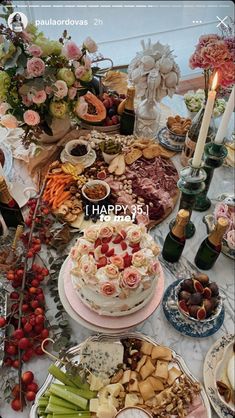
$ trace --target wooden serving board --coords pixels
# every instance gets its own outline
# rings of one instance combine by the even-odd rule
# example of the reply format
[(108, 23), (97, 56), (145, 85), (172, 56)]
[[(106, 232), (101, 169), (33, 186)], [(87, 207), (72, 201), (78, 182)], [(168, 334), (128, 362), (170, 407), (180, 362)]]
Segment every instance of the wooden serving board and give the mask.
[(152, 229), (164, 221), (173, 211), (179, 198), (180, 192), (178, 188), (175, 195), (173, 198), (173, 207), (172, 207), (168, 209), (167, 210), (162, 217), (155, 221), (156, 220), (150, 220), (149, 224), (147, 225), (147, 229), (150, 230)]

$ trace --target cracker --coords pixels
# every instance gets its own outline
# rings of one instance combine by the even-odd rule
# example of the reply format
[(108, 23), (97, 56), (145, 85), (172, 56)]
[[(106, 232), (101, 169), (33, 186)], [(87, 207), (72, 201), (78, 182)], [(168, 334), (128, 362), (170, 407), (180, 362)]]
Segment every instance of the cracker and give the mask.
[(133, 148), (132, 150), (125, 155), (125, 160), (126, 164), (130, 165), (131, 164), (135, 162), (137, 160), (142, 156), (142, 152), (141, 150), (137, 148)]
[(150, 159), (160, 156), (161, 152), (158, 145), (156, 144), (157, 145), (152, 145), (148, 147), (143, 150), (143, 155), (146, 159)]

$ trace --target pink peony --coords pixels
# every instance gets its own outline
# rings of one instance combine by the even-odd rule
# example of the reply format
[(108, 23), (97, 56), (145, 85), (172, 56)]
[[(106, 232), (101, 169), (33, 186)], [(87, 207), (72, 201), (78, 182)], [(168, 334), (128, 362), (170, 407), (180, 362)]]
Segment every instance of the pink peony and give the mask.
[(216, 219), (218, 219), (220, 217), (224, 217), (228, 219), (229, 219), (228, 212), (228, 206), (224, 203), (220, 203), (216, 205), (214, 213)]
[(66, 82), (62, 80), (57, 80), (54, 85), (57, 89), (54, 93), (55, 97), (59, 99), (61, 99), (68, 95), (68, 88)]
[(192, 69), (200, 68), (204, 68), (204, 67), (201, 55), (196, 51), (194, 54), (193, 53), (189, 60), (189, 67)]
[(37, 91), (35, 95), (34, 94), (32, 101), (33, 99), (33, 103), (38, 104), (40, 104), (44, 103), (47, 97), (46, 92), (43, 90), (39, 91)]
[(0, 115), (5, 115), (6, 113), (11, 107), (8, 103), (4, 102), (0, 103)]
[(84, 42), (85, 43), (83, 43), (85, 47), (90, 53), (94, 53), (96, 52), (98, 48), (96, 42), (89, 37), (87, 37)]
[(68, 96), (70, 100), (74, 100), (74, 97), (75, 99), (77, 93), (77, 89), (74, 87), (70, 87), (68, 91)]
[(124, 271), (122, 279), (122, 285), (123, 287), (127, 287), (133, 289), (133, 288), (137, 288), (141, 280), (141, 276), (139, 272), (136, 268), (132, 267), (131, 267), (129, 268), (128, 268)]
[(107, 296), (111, 296), (116, 292), (116, 288), (114, 284), (109, 282), (104, 282), (101, 286), (100, 290), (103, 295)]
[(67, 59), (71, 60), (75, 60), (80, 58), (82, 54), (80, 48), (72, 41), (68, 41), (64, 46), (62, 50), (62, 55), (64, 55)]
[(16, 118), (12, 115), (11, 114), (7, 114), (7, 115), (2, 116), (0, 120), (0, 124), (6, 128), (11, 129), (17, 128), (18, 126), (18, 122)]
[(79, 79), (85, 74), (86, 70), (84, 66), (77, 66), (75, 70), (75, 76), (78, 80)]
[(227, 61), (220, 65), (219, 70), (219, 75), (220, 85), (223, 87), (228, 87), (234, 84), (235, 82), (235, 65), (233, 61)]
[(41, 56), (43, 52), (40, 46), (35, 45), (31, 45), (28, 49), (27, 52), (31, 55), (35, 57), (39, 57)]
[(81, 98), (77, 103), (75, 107), (75, 113), (76, 113), (78, 117), (82, 117), (87, 113), (88, 109), (88, 104), (85, 100), (81, 100)]
[(32, 105), (33, 103), (33, 101), (27, 96), (22, 96), (22, 101), (24, 105), (28, 107)]
[(87, 56), (85, 56), (83, 57), (84, 65), (85, 69), (88, 70), (91, 68), (91, 63), (92, 63), (91, 59)]
[(122, 256), (116, 255), (114, 257), (113, 255), (110, 259), (110, 262), (114, 265), (118, 267), (120, 270), (124, 269), (124, 261)]
[(43, 60), (40, 58), (34, 57), (27, 61), (27, 70), (29, 75), (34, 77), (38, 77), (43, 75), (45, 70), (45, 64)]
[(40, 122), (40, 117), (38, 113), (32, 110), (28, 110), (24, 113), (23, 118), (25, 123), (30, 126), (34, 126), (39, 124)]
[(228, 232), (226, 237), (227, 243), (230, 249), (235, 250), (235, 230), (232, 230)]

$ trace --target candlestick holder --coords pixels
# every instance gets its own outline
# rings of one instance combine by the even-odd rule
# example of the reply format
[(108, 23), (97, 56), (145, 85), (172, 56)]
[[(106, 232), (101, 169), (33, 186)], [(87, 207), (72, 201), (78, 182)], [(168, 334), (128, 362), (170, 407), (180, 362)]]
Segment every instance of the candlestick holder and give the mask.
[(205, 171), (207, 176), (205, 182), (205, 189), (201, 193), (197, 195), (195, 199), (194, 210), (202, 212), (208, 210), (211, 205), (211, 201), (207, 195), (214, 173), (214, 169), (220, 167), (223, 163), (227, 155), (227, 151), (226, 147), (222, 144), (218, 144), (213, 142), (211, 142), (205, 145), (204, 154), (204, 163), (203, 168)]
[[(179, 210), (181, 209), (185, 209), (189, 211), (191, 218), (192, 211), (194, 206), (195, 200), (198, 194), (202, 193), (205, 188), (206, 173), (202, 167), (196, 168), (192, 166), (192, 159), (191, 159), (188, 166), (181, 170), (180, 174), (180, 178), (177, 184), (178, 187), (181, 192), (181, 197), (179, 206)], [(192, 221), (190, 220), (186, 227), (186, 238), (190, 238), (194, 235), (195, 231), (195, 227)], [(172, 228), (175, 222), (175, 219), (173, 219), (170, 224), (170, 229)]]

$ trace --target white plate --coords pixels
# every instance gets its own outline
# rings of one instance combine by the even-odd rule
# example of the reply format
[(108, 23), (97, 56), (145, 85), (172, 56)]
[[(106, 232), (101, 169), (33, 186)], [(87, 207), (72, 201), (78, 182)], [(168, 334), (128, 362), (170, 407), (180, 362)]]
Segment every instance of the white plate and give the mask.
[[(215, 387), (217, 381), (221, 381), (228, 385), (230, 383), (227, 376), (227, 370), (228, 364), (230, 360), (234, 355), (234, 341), (230, 341), (232, 342), (228, 345), (224, 351), (222, 359), (218, 363), (215, 372)], [(221, 396), (219, 392), (218, 391), (218, 396), (223, 404), (227, 407), (229, 407), (235, 414), (235, 406), (233, 401), (231, 401), (227, 403), (224, 398), (224, 397)]]
[[(90, 152), (91, 153), (87, 156), (85, 161), (83, 162), (82, 163), (85, 168), (89, 167), (94, 164), (94, 163), (96, 159), (96, 154), (95, 150), (92, 149)], [(73, 162), (64, 149), (61, 153), (60, 158), (62, 162), (62, 163), (69, 162), (73, 164)]]
[[(94, 341), (101, 341), (116, 342), (120, 341), (120, 338), (134, 338), (151, 343), (155, 345), (161, 345), (161, 344), (149, 337), (137, 332), (128, 332), (121, 335), (104, 335), (92, 336), (85, 340)], [(42, 387), (38, 390), (34, 404), (31, 409), (30, 413), (29, 418), (38, 418), (37, 412), (37, 401), (43, 394), (47, 389), (54, 379), (50, 374), (48, 376)], [(179, 367), (183, 371), (185, 375), (193, 381), (198, 381), (190, 372), (181, 356), (180, 356), (172, 349), (173, 360), (172, 358), (172, 363)], [(201, 395), (202, 399), (207, 412), (207, 418), (211, 418), (211, 410), (209, 402), (204, 389), (202, 386)], [(74, 359), (78, 361), (79, 357), (80, 350), (83, 343), (70, 349), (69, 352), (74, 355)], [(59, 363), (57, 362), (54, 364), (59, 365)]]
[(222, 403), (218, 396), (218, 391), (215, 385), (215, 371), (218, 363), (222, 358), (225, 350), (230, 343), (234, 340), (234, 336), (231, 334), (226, 334), (214, 343), (210, 349), (207, 354), (204, 362), (203, 373), (205, 389), (211, 403), (216, 412), (220, 418), (234, 418), (234, 415), (231, 410)]

